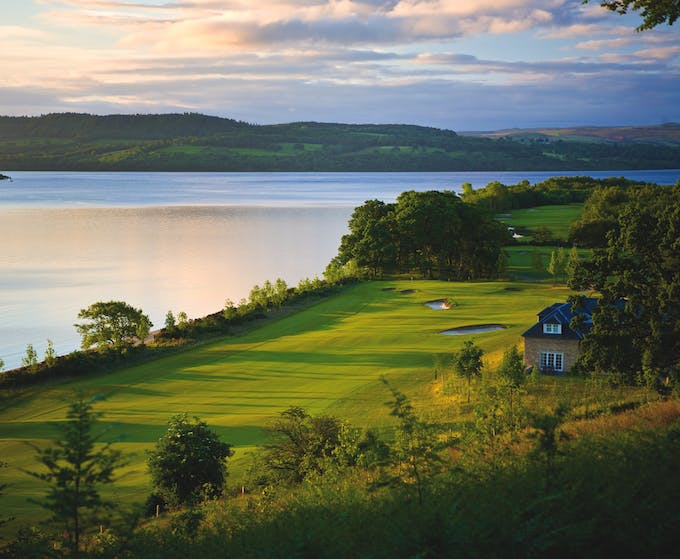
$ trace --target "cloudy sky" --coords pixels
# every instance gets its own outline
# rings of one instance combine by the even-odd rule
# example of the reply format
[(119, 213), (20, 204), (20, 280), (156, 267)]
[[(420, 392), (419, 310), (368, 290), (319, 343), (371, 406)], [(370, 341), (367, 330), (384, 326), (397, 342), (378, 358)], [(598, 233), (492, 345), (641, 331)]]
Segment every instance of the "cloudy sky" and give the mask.
[(0, 115), (36, 115), (51, 112), (130, 113), (199, 112), (263, 124), (307, 120), (360, 123), (408, 123), (460, 130), (487, 130), (514, 127), (680, 123), (680, 24), (636, 34), (639, 15), (619, 16), (600, 8), (598, 2), (583, 6), (579, 0), (2, 0)]

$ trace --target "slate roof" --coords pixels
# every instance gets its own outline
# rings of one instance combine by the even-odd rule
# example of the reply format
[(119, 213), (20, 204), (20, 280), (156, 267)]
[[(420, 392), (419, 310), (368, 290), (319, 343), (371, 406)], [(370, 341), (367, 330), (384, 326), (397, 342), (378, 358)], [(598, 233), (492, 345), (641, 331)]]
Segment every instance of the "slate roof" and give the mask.
[[(570, 303), (555, 303), (544, 309), (538, 313), (538, 322), (522, 334), (523, 337), (559, 339), (572, 339), (581, 340), (585, 336), (592, 326), (592, 313), (597, 305), (597, 298), (584, 298), (583, 303), (583, 308), (577, 312), (585, 317), (583, 329), (573, 329), (569, 326), (572, 319), (577, 314), (572, 312)], [(550, 334), (544, 333), (543, 324), (561, 324), (561, 334)]]

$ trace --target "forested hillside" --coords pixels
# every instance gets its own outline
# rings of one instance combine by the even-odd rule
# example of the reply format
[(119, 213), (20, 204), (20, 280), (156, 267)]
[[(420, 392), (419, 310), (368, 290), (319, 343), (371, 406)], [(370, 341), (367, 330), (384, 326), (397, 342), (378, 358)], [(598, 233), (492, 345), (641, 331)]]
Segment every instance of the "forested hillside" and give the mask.
[(619, 142), (595, 143), (587, 141), (521, 142), (478, 137), (465, 137), (448, 130), (408, 125), (357, 125), (304, 122), (275, 125), (255, 125), (233, 120), (196, 114), (130, 115), (101, 116), (69, 113), (29, 117), (0, 117), (0, 169), (10, 170), (219, 171), (454, 171), (477, 170), (594, 170), (680, 168), (680, 146)]

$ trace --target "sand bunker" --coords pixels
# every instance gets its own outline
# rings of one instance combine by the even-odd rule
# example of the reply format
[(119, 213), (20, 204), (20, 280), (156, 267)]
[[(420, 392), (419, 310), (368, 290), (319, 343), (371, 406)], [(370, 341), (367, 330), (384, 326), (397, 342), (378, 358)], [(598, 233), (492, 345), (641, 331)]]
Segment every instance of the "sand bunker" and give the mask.
[(482, 324), (480, 325), (474, 325), (466, 326), (445, 330), (439, 333), (446, 335), (460, 335), (481, 333), (498, 330), (501, 330), (505, 328), (505, 326), (500, 324)]
[(449, 310), (452, 306), (448, 300), (444, 299), (436, 300), (426, 302), (425, 305), (434, 310)]

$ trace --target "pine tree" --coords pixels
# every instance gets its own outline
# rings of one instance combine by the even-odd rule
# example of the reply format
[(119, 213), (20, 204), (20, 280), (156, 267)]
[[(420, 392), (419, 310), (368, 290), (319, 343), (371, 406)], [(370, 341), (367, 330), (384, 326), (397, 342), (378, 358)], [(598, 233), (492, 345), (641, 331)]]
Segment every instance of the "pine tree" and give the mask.
[(96, 443), (103, 433), (93, 434), (92, 430), (96, 422), (96, 415), (92, 410), (92, 406), (81, 397), (69, 406), (66, 422), (57, 425), (60, 435), (53, 446), (43, 449), (36, 449), (38, 462), (46, 468), (46, 472), (25, 472), (51, 485), (44, 501), (38, 503), (52, 513), (54, 522), (63, 524), (67, 535), (67, 544), (71, 557), (80, 557), (82, 533), (92, 522), (94, 513), (111, 506), (104, 502), (99, 493), (99, 487), (113, 483), (114, 469), (124, 465), (120, 451), (110, 449), (110, 443), (98, 449)]

